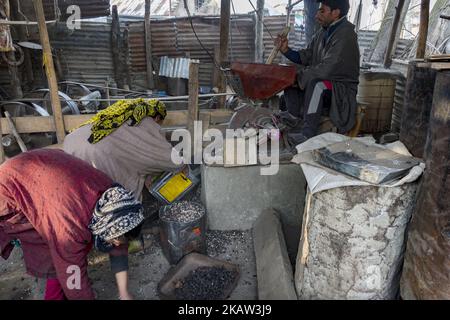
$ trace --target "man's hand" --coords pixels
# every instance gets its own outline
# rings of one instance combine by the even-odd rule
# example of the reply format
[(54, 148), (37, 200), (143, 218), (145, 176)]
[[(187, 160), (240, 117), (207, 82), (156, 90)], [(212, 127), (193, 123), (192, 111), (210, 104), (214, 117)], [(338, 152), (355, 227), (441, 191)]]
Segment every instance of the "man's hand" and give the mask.
[(286, 36), (278, 35), (279, 36), (275, 39), (274, 44), (283, 54), (287, 52), (289, 49), (289, 42), (287, 37)]

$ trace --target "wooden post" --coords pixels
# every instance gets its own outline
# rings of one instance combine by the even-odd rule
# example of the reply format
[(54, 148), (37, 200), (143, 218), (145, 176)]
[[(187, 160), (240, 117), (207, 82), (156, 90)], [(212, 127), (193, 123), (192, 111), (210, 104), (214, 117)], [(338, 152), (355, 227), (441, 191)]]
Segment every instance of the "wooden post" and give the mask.
[(121, 57), (125, 57), (124, 58), (122, 62), (124, 74), (125, 74), (126, 83), (127, 84), (123, 87), (128, 90), (132, 87), (131, 74), (131, 62), (130, 58), (129, 41), (129, 31), (128, 27), (124, 29), (123, 36), (123, 42), (124, 44), (122, 48), (123, 54), (121, 54)]
[(404, 4), (405, 4), (405, 0), (399, 0), (397, 5), (393, 23), (386, 52), (384, 62), (384, 67), (389, 69), (392, 63), (392, 54), (394, 47), (395, 40), (397, 36), (397, 32), (399, 27), (400, 18), (402, 13)]
[(65, 136), (65, 129), (62, 110), (58, 92), (58, 87), (50, 44), (45, 18), (42, 0), (33, 0), (33, 2), (37, 17), (41, 44), (43, 48), (43, 60), (47, 78), (49, 87), (56, 132), (58, 144), (63, 143)]
[(416, 54), (416, 58), (418, 59), (422, 59), (425, 57), (428, 32), (429, 22), (429, 17), (430, 1), (428, 0), (422, 0), (421, 2), (420, 25), (418, 39), (418, 44)]
[(263, 27), (264, 11), (264, 7), (265, 1), (263, 0), (258, 0), (257, 3), (256, 21), (255, 30), (256, 35), (255, 36), (255, 62), (260, 63), (264, 63), (264, 50)]
[(150, 89), (154, 89), (155, 85), (153, 75), (152, 53), (152, 49), (151, 22), (151, 0), (145, 0), (145, 40), (146, 54), (147, 76), (147, 85)]
[[(386, 54), (394, 19), (396, 12), (396, 7), (399, 0), (389, 0), (381, 26), (374, 40), (371, 45), (369, 52), (368, 61), (379, 64), (383, 64)], [(396, 36), (394, 42), (393, 47), (396, 47), (395, 43), (398, 41), (401, 29), (397, 28), (396, 32)], [(400, 23), (401, 25), (406, 16), (407, 10), (403, 10), (400, 17)], [(405, 0), (404, 7), (408, 8), (411, 0)]]
[(2, 123), (1, 118), (2, 120), (2, 114), (0, 109), (0, 166), (5, 160), (5, 154), (3, 145), (2, 140), (3, 134), (2, 127)]
[[(213, 72), (213, 87), (218, 88), (220, 87), (220, 83), (219, 85), (221, 79), (220, 76), (221, 70), (217, 69), (219, 68), (214, 67)], [(220, 61), (220, 47), (216, 45), (214, 48), (214, 57), (215, 61)]]
[[(221, 65), (228, 60), (229, 46), (229, 40), (230, 18), (230, 0), (221, 0), (221, 8), (220, 31), (220, 45), (219, 64)], [(219, 93), (225, 93), (227, 89), (225, 76), (222, 71), (220, 74), (219, 88)], [(225, 96), (219, 99), (220, 108), (223, 108), (225, 106), (226, 98)]]
[(117, 7), (115, 4), (112, 8), (112, 26), (111, 33), (112, 49), (114, 66), (115, 80), (119, 89), (123, 89), (125, 84), (124, 82), (122, 60), (120, 55), (122, 51), (121, 48), (121, 39), (120, 24)]
[(108, 108), (111, 104), (110, 95), (110, 83), (109, 78), (106, 82), (106, 96)]
[(199, 120), (199, 115), (198, 99), (199, 95), (199, 61), (191, 60), (189, 71), (189, 90), (188, 113), (188, 129), (190, 132), (192, 138), (194, 135), (194, 122)]
[[(196, 163), (202, 159), (200, 157), (202, 149), (202, 143), (198, 144), (198, 139), (195, 138), (196, 129), (196, 124), (199, 120), (199, 107), (198, 103), (199, 93), (199, 61), (191, 60), (189, 71), (189, 96), (188, 109), (187, 126), (191, 136), (191, 153), (194, 157)], [(203, 132), (197, 132), (197, 134), (203, 134)], [(202, 140), (200, 138), (200, 143)]]
[(360, 30), (361, 21), (363, 6), (362, 0), (360, 0), (355, 17), (354, 23), (355, 25), (355, 31), (358, 33)]
[(290, 25), (290, 21), (292, 9), (292, 0), (288, 0), (288, 3), (286, 9), (286, 25), (288, 26)]

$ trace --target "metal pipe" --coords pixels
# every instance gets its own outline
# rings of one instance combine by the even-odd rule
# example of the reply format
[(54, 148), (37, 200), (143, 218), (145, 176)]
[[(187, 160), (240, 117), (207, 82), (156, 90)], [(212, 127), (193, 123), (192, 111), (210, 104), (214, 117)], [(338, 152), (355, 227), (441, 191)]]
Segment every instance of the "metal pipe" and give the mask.
[[(117, 98), (113, 98), (107, 99), (70, 99), (69, 101), (81, 102), (86, 101), (95, 101), (104, 102), (121, 100), (128, 101), (134, 100), (137, 98)], [(160, 101), (173, 101), (171, 102), (188, 100), (190, 96), (176, 96), (172, 97), (161, 97), (147, 98), (150, 99), (157, 99)], [(2, 105), (10, 103), (23, 102), (33, 102), (46, 101), (50, 101), (50, 99), (27, 98), (22, 99), (18, 100), (0, 101)], [(206, 98), (226, 96), (236, 96), (236, 93), (219, 93), (215, 94), (209, 94), (199, 95), (199, 98)]]

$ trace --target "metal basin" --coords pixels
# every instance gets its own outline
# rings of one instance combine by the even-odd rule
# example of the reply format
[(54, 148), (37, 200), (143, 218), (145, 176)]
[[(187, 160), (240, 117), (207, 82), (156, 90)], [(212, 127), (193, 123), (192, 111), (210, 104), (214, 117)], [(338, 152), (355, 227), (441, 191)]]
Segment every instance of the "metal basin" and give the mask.
[(233, 62), (230, 66), (228, 77), (229, 82), (238, 95), (255, 100), (262, 100), (270, 98), (285, 89), (294, 84), (296, 77), (296, 66), (273, 65), (267, 64), (247, 63)]

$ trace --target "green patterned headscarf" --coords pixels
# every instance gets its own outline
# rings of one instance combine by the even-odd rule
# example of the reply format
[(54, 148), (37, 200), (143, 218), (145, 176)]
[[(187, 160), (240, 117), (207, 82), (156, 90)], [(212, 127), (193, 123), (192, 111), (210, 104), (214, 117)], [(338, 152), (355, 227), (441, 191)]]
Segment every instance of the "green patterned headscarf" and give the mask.
[(81, 125), (82, 126), (89, 124), (92, 124), (92, 133), (88, 140), (92, 145), (100, 141), (104, 138), (109, 135), (129, 120), (131, 120), (130, 126), (136, 126), (146, 117), (153, 117), (159, 116), (164, 120), (167, 115), (166, 107), (163, 103), (155, 99), (147, 100), (141, 99), (129, 100), (121, 100), (95, 115), (92, 119)]

